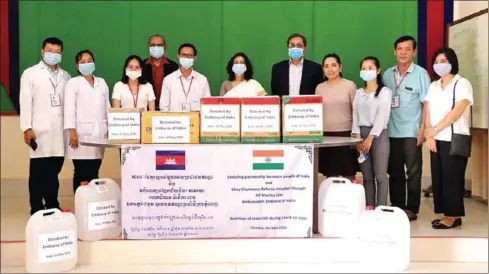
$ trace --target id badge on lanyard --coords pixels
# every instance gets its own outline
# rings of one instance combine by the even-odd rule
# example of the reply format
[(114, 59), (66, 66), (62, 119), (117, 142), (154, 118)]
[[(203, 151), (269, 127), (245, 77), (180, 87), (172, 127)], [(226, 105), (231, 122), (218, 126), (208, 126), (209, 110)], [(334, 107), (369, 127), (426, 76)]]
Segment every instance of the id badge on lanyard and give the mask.
[(394, 72), (393, 75), (394, 82), (395, 88), (395, 93), (392, 97), (391, 104), (391, 108), (399, 108), (400, 106), (400, 98), (399, 93), (398, 91), (402, 83), (406, 78), (408, 74), (408, 72), (400, 81), (398, 85), (396, 77), (396, 72)]
[(52, 78), (51, 76), (49, 79), (49, 80), (53, 88), (53, 93), (51, 94), (50, 95), (51, 106), (54, 107), (59, 107), (62, 105), (61, 100), (60, 93), (57, 93), (57, 88), (59, 84), (59, 78), (60, 80), (59, 73), (58, 71), (57, 81), (55, 83)]

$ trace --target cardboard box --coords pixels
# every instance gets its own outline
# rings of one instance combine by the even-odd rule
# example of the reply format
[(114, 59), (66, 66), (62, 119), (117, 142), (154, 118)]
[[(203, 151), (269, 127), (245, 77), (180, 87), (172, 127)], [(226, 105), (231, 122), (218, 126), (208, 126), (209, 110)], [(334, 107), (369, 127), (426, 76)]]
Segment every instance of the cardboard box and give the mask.
[(142, 140), (141, 138), (141, 143), (146, 144), (172, 144), (179, 143), (183, 144), (188, 143), (196, 144), (199, 143), (200, 119), (199, 112), (143, 112), (141, 120), (142, 125), (141, 132)]
[(323, 140), (323, 107), (322, 105), (323, 101), (321, 96), (313, 95), (308, 95), (304, 96), (282, 96), (282, 109), (283, 117), (282, 121), (283, 131), (283, 143), (321, 143)]
[(200, 114), (201, 118), (200, 129), (200, 143), (240, 143), (240, 112), (241, 102), (239, 98), (208, 97), (201, 99), (201, 107)]
[(241, 143), (280, 143), (280, 97), (276, 96), (259, 96), (261, 97), (241, 98)]
[(124, 108), (110, 108), (108, 111), (107, 121), (108, 119), (108, 142), (115, 144), (139, 144), (141, 141), (141, 113), (144, 109), (130, 108), (132, 109)]

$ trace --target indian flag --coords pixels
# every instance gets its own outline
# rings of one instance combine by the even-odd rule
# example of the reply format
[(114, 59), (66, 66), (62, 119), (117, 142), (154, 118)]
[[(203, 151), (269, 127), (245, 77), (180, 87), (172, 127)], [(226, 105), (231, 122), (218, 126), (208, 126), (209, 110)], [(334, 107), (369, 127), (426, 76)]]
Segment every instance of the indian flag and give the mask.
[(253, 150), (253, 170), (284, 170), (284, 150)]

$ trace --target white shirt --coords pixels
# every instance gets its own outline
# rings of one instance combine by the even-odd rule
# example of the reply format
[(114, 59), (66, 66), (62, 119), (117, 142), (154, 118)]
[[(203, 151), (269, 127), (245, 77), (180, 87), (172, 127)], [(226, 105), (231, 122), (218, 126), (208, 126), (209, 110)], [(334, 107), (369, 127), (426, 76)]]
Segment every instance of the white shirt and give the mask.
[[(457, 74), (446, 87), (442, 90), (441, 79), (431, 83), (429, 87), (428, 92), (425, 98), (425, 101), (430, 103), (429, 105), (431, 125), (435, 126), (443, 120), (452, 109), (454, 85), (458, 81), (455, 91), (455, 103), (465, 100), (469, 101), (471, 107), (473, 104), (473, 91), (471, 83), (466, 79)], [(454, 132), (459, 134), (470, 135), (470, 107), (467, 107), (457, 121), (453, 124)], [(450, 142), (451, 140), (452, 130), (450, 126), (442, 130), (435, 136), (435, 140), (446, 141)]]
[[(84, 77), (78, 76), (69, 80), (65, 87), (64, 111), (65, 115), (64, 124), (64, 129), (76, 129), (79, 141), (86, 139), (102, 139), (107, 138), (107, 111), (110, 107), (109, 98), (109, 89), (104, 79), (94, 76), (94, 84), (93, 88)], [(67, 159), (102, 159), (104, 154), (104, 148), (90, 147), (79, 144), (78, 148), (74, 149), (69, 146), (69, 142), (67, 142)]]
[(373, 127), (368, 135), (374, 135), (375, 137), (379, 137), (383, 130), (387, 129), (391, 108), (392, 92), (388, 87), (383, 87), (380, 91), (377, 97), (375, 97), (375, 92), (369, 93), (365, 93), (363, 88), (358, 89), (356, 92), (353, 105), (353, 118), (352, 133), (360, 134), (360, 127)]
[(262, 85), (257, 81), (253, 79), (249, 79), (251, 80), (244, 81), (240, 83), (236, 86), (234, 87), (225, 94), (224, 97), (239, 97), (237, 98), (249, 97), (260, 96), (264, 94), (259, 94), (260, 92), (264, 92), (264, 89)]
[(211, 96), (209, 84), (207, 78), (203, 75), (194, 70), (193, 70), (187, 79), (184, 77), (179, 69), (165, 77), (163, 82), (162, 91), (159, 104), (161, 112), (179, 112), (184, 111), (184, 108), (191, 108), (186, 111), (200, 111), (200, 99), (202, 98)]
[[(29, 129), (33, 129), (38, 147), (36, 151), (30, 150), (30, 158), (55, 157), (65, 157), (65, 135), (63, 123), (63, 102), (65, 86), (67, 82), (71, 77), (68, 72), (58, 67), (56, 73), (51, 73), (48, 67), (43, 61), (26, 69), (23, 73), (20, 80), (20, 96), (19, 101), (21, 110), (20, 115), (20, 127), (23, 132)], [(52, 96), (56, 97), (62, 105), (54, 106), (52, 105)]]
[[(156, 99), (152, 85), (148, 83), (139, 86), (139, 90), (137, 94), (133, 94), (128, 85), (123, 83), (119, 81), (114, 86), (112, 97), (112, 99), (116, 99), (121, 101), (121, 108), (143, 108), (148, 111), (148, 103)], [(134, 104), (135, 100), (137, 102), (136, 107)]]
[(292, 61), (289, 61), (289, 95), (293, 96), (300, 95), (300, 87), (302, 75), (304, 59), (302, 59), (298, 66), (292, 63)]

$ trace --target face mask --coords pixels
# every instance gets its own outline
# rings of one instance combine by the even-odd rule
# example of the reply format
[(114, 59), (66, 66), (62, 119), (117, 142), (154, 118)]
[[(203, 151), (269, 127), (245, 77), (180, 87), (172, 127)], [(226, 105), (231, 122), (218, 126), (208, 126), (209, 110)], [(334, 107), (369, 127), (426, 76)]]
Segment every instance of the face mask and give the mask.
[(193, 66), (193, 62), (194, 60), (190, 58), (184, 58), (182, 57), (180, 58), (179, 59), (180, 64), (184, 69), (188, 69), (192, 67)]
[(361, 70), (360, 75), (360, 76), (364, 81), (368, 82), (373, 80), (376, 79), (377, 75), (377, 72), (374, 70)]
[(126, 69), (126, 76), (130, 77), (129, 78), (129, 79), (134, 80), (138, 79), (142, 74), (141, 70), (132, 70)]
[(93, 62), (89, 63), (79, 64), (78, 67), (79, 72), (83, 75), (86, 76), (92, 75), (92, 74), (95, 70), (95, 64)]
[(290, 57), (295, 60), (297, 60), (303, 57), (303, 49), (301, 48), (290, 48), (288, 51), (289, 57)]
[(244, 71), (245, 73), (247, 69), (245, 64), (233, 64), (232, 71), (238, 76), (240, 76), (244, 74)]
[(164, 54), (164, 48), (160, 46), (156, 46), (154, 47), (150, 47), (149, 49), (150, 55), (154, 58), (159, 58), (163, 56)]
[(441, 77), (442, 77), (450, 73), (452, 69), (452, 67), (450, 63), (439, 63), (433, 65), (433, 70), (434, 68), (435, 73)]
[(43, 61), (47, 64), (51, 66), (54, 65), (56, 65), (60, 63), (62, 58), (61, 54), (57, 53), (47, 52), (45, 52), (43, 57)]

